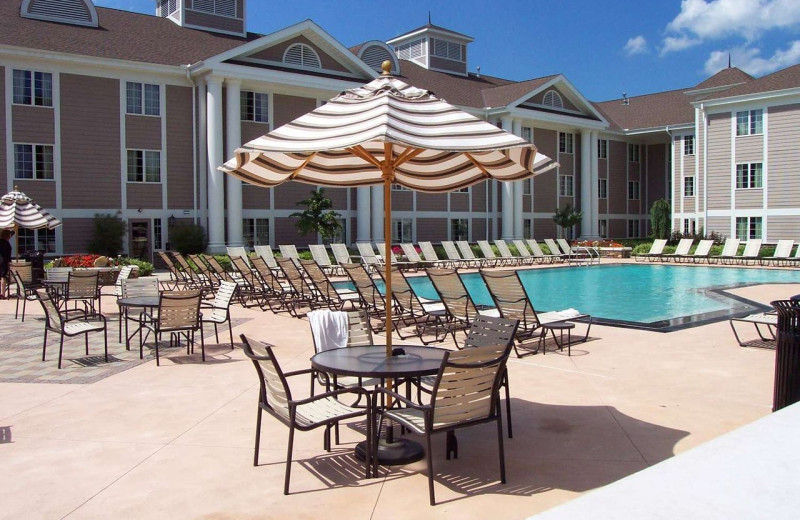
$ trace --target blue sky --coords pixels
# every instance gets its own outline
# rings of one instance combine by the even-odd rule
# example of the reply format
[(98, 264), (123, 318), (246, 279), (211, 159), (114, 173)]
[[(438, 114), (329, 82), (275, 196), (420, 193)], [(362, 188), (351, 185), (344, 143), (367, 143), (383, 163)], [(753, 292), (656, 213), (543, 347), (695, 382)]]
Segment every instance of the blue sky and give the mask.
[[(800, 0), (509, 0), (481, 1), (407, 0), (400, 2), (333, 0), (298, 0), (291, 2), (272, 0), (248, 0), (248, 31), (266, 34), (310, 18), (347, 47), (372, 39), (384, 40), (426, 24), (430, 10), (432, 23), (472, 36), (468, 57), (470, 70), (480, 65), (482, 73), (516, 80), (520, 80), (561, 73), (584, 95), (594, 102), (619, 98), (624, 91), (630, 96), (693, 86), (727, 65), (729, 52), (732, 64), (755, 76), (761, 76), (800, 62)], [(155, 14), (155, 0), (94, 0), (95, 5)]]

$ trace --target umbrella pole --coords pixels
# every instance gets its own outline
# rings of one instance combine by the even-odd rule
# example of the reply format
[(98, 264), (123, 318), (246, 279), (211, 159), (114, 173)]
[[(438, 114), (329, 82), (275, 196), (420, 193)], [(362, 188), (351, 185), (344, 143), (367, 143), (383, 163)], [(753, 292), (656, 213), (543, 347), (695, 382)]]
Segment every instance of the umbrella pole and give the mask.
[(18, 223), (15, 222), (14, 226), (15, 246), (15, 251), (17, 263), (19, 260), (19, 240), (18, 227)]
[(392, 212), (391, 205), (391, 180), (389, 176), (384, 175), (384, 241), (385, 248), (384, 252), (385, 276), (385, 296), (386, 318), (385, 328), (386, 332), (386, 354), (389, 358), (392, 354), (392, 301), (391, 254), (391, 216)]

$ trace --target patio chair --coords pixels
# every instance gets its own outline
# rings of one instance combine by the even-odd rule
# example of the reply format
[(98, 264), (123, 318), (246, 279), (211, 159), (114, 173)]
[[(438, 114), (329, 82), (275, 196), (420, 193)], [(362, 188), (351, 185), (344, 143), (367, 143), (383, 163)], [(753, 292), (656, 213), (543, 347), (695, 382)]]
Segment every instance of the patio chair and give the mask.
[[(501, 482), (506, 482), (499, 390), (510, 351), (510, 345), (477, 347), (459, 351), (450, 351), (445, 354), (432, 390), (430, 405), (420, 405), (393, 391), (380, 387), (376, 389), (376, 401), (379, 394), (389, 396), (404, 407), (376, 411), (380, 416), (377, 431), (381, 429), (384, 420), (388, 419), (397, 422), (413, 433), (425, 435), (430, 504), (435, 506), (434, 475), (431, 435), (443, 432), (447, 434), (447, 459), (451, 452), (458, 458), (455, 430), (489, 422), (496, 422)], [(373, 454), (376, 475), (377, 471), (377, 457)]]
[[(381, 321), (386, 315), (386, 308), (384, 295), (379, 290), (364, 264), (351, 263), (341, 265), (354, 285), (356, 291), (359, 295), (363, 306), (367, 311), (370, 318), (369, 322), (372, 331), (377, 332), (383, 329), (384, 327)], [(373, 320), (377, 321), (379, 325), (373, 325)]]
[(238, 284), (238, 278), (232, 273), (225, 269), (213, 255), (202, 254), (202, 258), (213, 273), (214, 276), (220, 281), (231, 281)]
[(512, 242), (518, 252), (521, 259), (521, 263), (530, 265), (536, 262), (540, 262), (542, 260), (532, 255), (528, 249), (524, 241), (519, 239), (512, 240)]
[[(372, 410), (370, 394), (362, 388), (355, 387), (338, 389), (304, 399), (294, 399), (287, 379), (293, 376), (311, 374), (313, 370), (309, 369), (283, 373), (270, 345), (250, 339), (241, 334), (245, 354), (253, 363), (259, 378), (259, 393), (253, 466), (258, 466), (262, 416), (263, 412), (267, 412), (289, 428), (288, 445), (283, 494), (289, 494), (292, 456), (295, 430), (306, 431), (325, 426), (324, 449), (330, 451), (330, 429), (341, 421), (366, 416), (366, 442), (365, 477), (369, 479), (372, 448)], [(367, 408), (358, 408), (345, 404), (341, 399), (349, 393), (367, 400)]]
[(348, 249), (346, 245), (342, 243), (331, 243), (331, 250), (337, 263), (341, 266), (343, 264), (352, 263)]
[[(135, 278), (129, 278), (122, 281), (121, 288), (121, 298), (146, 297), (158, 297), (160, 293), (160, 286), (159, 281), (156, 277)], [(130, 350), (129, 321), (133, 321), (139, 328), (143, 320), (151, 319), (151, 317), (141, 312), (147, 309), (126, 306), (124, 312), (118, 302), (120, 320), (124, 321), (124, 325), (126, 342), (126, 349)], [(119, 341), (122, 342), (122, 325), (119, 328)]]
[[(192, 266), (184, 255), (179, 252), (173, 252), (173, 256), (184, 274), (186, 288), (201, 290), (204, 294), (213, 291), (214, 285), (209, 277), (200, 273), (198, 269)], [(209, 262), (208, 258), (212, 258), (216, 263), (216, 259), (210, 256), (204, 258), (208, 262)]]
[[(392, 265), (395, 265), (402, 270), (417, 270), (417, 263), (410, 261), (399, 261), (394, 252), (390, 247), (389, 253), (391, 260)], [(385, 256), (385, 250), (386, 244), (383, 242), (376, 242), (376, 246), (378, 251), (381, 259)], [(385, 264), (385, 260), (381, 263)]]
[(431, 262), (433, 265), (444, 268), (451, 267), (455, 268), (456, 267), (451, 260), (443, 260), (439, 259), (435, 249), (430, 241), (424, 241), (418, 243), (422, 252), (422, 254), (426, 262)]
[(289, 283), (283, 278), (283, 273), (279, 266), (275, 262), (276, 270), (269, 267), (263, 257), (258, 256), (252, 259), (253, 266), (266, 290), (264, 296), (263, 302), (272, 312), (277, 313), (284, 311), (289, 312), (290, 308), (289, 303), (291, 299), (295, 297), (294, 291)]
[[(127, 265), (129, 266), (122, 266), (115, 281), (113, 294), (117, 300), (121, 299), (123, 296), (123, 285), (130, 277), (130, 275), (133, 270), (133, 266)], [(120, 342), (121, 340), (122, 320), (123, 314), (118, 306), (118, 322), (118, 326), (120, 333)]]
[(257, 256), (263, 259), (263, 260), (270, 269), (277, 269), (277, 266), (272, 248), (268, 245), (255, 245), (254, 249)]
[(563, 261), (562, 255), (558, 254), (544, 254), (540, 246), (536, 240), (532, 239), (526, 239), (525, 242), (531, 252), (533, 257), (537, 259), (539, 262), (546, 263), (553, 263), (557, 261)]
[[(733, 318), (728, 321), (739, 345), (743, 347), (756, 346), (766, 348), (775, 348), (775, 344), (776, 336), (775, 332), (778, 324), (778, 314), (774, 311), (769, 311), (749, 315), (741, 318)], [(740, 338), (734, 323), (747, 323), (753, 325), (761, 341), (756, 340), (744, 341)], [(763, 331), (761, 327), (765, 327)]]
[(476, 267), (495, 267), (498, 262), (497, 258), (482, 258), (476, 257), (468, 241), (457, 241), (456, 244), (463, 259), (468, 262), (473, 262)]
[(450, 266), (456, 269), (467, 267), (471, 267), (475, 265), (475, 263), (471, 263), (466, 261), (461, 257), (453, 241), (442, 241), (441, 243), (447, 257), (447, 259), (451, 262)]
[[(410, 285), (407, 278), (400, 269), (392, 266), (391, 274), (392, 280), (393, 312), (393, 329), (401, 339), (405, 340), (415, 335), (424, 344), (443, 341), (446, 336), (439, 337), (439, 332), (442, 324), (441, 319), (445, 316), (446, 312), (444, 305), (439, 301), (434, 301), (419, 297)], [(404, 336), (401, 328), (406, 326), (412, 326), (416, 329), (414, 334)], [(435, 336), (433, 340), (425, 340), (424, 335), (433, 326)], [(385, 281), (384, 273), (379, 271), (380, 277)]]
[(551, 255), (555, 255), (562, 261), (568, 261), (570, 254), (570, 248), (568, 247), (566, 251), (562, 251), (558, 244), (553, 239), (547, 238), (543, 240), (549, 251)]
[(711, 248), (713, 245), (713, 240), (707, 239), (699, 242), (693, 253), (680, 256), (677, 255), (671, 256), (675, 262), (686, 262), (701, 263), (708, 260)]
[(467, 332), (473, 321), (481, 312), (492, 315), (497, 311), (493, 309), (478, 308), (466, 288), (456, 270), (452, 269), (427, 269), (426, 272), (441, 300), (446, 310), (445, 323), (447, 330), (451, 335), (457, 348), (459, 344), (456, 335), (456, 330)]
[(26, 265), (13, 264), (10, 270), (12, 278), (16, 287), (16, 298), (15, 319), (19, 318), (20, 302), (22, 303), (22, 317), (21, 321), (24, 322), (25, 318), (26, 307), (27, 301), (37, 300), (37, 289), (42, 288), (42, 284), (32, 284), (32, 267), (28, 262)]
[(800, 263), (800, 245), (796, 248), (794, 256), (791, 257), (786, 259), (786, 265), (792, 265)]
[(242, 257), (231, 257), (231, 261), (235, 283), (238, 287), (236, 293), (240, 302), (243, 307), (248, 307), (248, 301), (253, 303), (263, 309), (263, 300), (266, 296), (266, 288), (262, 285), (261, 280), (257, 273), (248, 265)]
[(343, 271), (340, 266), (332, 264), (325, 245), (319, 244), (312, 244), (308, 246), (313, 259), (322, 270), (331, 275), (344, 275)]
[(722, 252), (718, 255), (714, 256), (709, 256), (708, 259), (709, 264), (725, 263), (730, 262), (736, 257), (740, 243), (740, 239), (732, 238), (727, 238), (724, 243)]
[(571, 246), (565, 238), (559, 238), (555, 240), (560, 247), (563, 254), (565, 254), (567, 259), (571, 264), (588, 265), (592, 263), (596, 259), (599, 264), (600, 256), (596, 248), (583, 246)]
[(235, 349), (232, 334), (232, 326), (230, 314), (230, 306), (238, 290), (238, 286), (234, 282), (224, 281), (220, 285), (215, 294), (214, 300), (210, 302), (201, 302), (201, 328), (200, 333), (203, 334), (203, 326), (207, 323), (213, 323), (215, 332), (216, 343), (219, 343), (218, 326), (227, 322), (229, 330), (231, 350)]
[(291, 297), (284, 300), (290, 315), (298, 319), (306, 314), (298, 311), (301, 307), (307, 307), (312, 310), (320, 305), (318, 301), (318, 295), (309, 284), (299, 269), (297, 264), (289, 257), (276, 258), (277, 264), (282, 271), (284, 280), (290, 288)]
[(663, 254), (663, 250), (667, 242), (667, 239), (656, 239), (651, 246), (650, 250), (646, 253), (638, 254), (634, 255), (634, 259), (638, 262), (644, 261), (646, 260), (651, 261), (655, 261), (660, 260)]
[(204, 341), (202, 331), (200, 317), (200, 307), (202, 296), (200, 289), (181, 291), (161, 291), (157, 315), (150, 319), (143, 319), (139, 330), (140, 348), (140, 358), (143, 354), (143, 346), (146, 339), (143, 335), (143, 331), (146, 330), (154, 335), (157, 366), (160, 366), (160, 342), (162, 334), (169, 333), (170, 337), (170, 347), (174, 344), (180, 345), (181, 337), (185, 338), (187, 343), (187, 356), (194, 351), (195, 333), (199, 331), (202, 360), (205, 361)]
[(232, 259), (236, 257), (242, 258), (246, 262), (249, 267), (250, 265), (250, 261), (249, 256), (245, 247), (237, 246), (227, 246), (226, 249), (228, 256)]
[(279, 250), (282, 257), (294, 260), (299, 260), (299, 253), (296, 248), (295, 244), (289, 244), (287, 245), (279, 245)]
[(523, 258), (520, 256), (516, 256), (512, 254), (505, 240), (501, 239), (495, 239), (494, 243), (498, 250), (502, 258), (508, 262), (508, 265), (519, 265), (523, 263)]
[(794, 246), (794, 240), (779, 240), (776, 245), (775, 249), (772, 256), (760, 258), (759, 263), (763, 266), (772, 263), (772, 266), (787, 265), (791, 257), (791, 253)]
[(201, 278), (207, 280), (210, 288), (210, 292), (215, 292), (222, 280), (217, 276), (216, 272), (212, 270), (206, 261), (204, 255), (198, 254), (190, 254), (186, 256), (194, 265)]
[(98, 282), (99, 271), (86, 269), (88, 270), (76, 270), (68, 273), (66, 292), (62, 295), (63, 299), (62, 304), (66, 307), (72, 301), (77, 308), (78, 303), (83, 304), (88, 313), (95, 314), (95, 302), (97, 302), (97, 313), (101, 313), (101, 300)]
[(360, 305), (360, 298), (357, 292), (349, 289), (338, 289), (331, 281), (318, 263), (313, 260), (304, 260), (300, 259), (300, 264), (307, 275), (307, 281), (319, 298), (331, 309), (341, 310), (349, 303), (353, 310)]
[(60, 334), (58, 369), (62, 369), (64, 338), (76, 336), (83, 334), (85, 338), (85, 351), (87, 356), (89, 355), (88, 336), (91, 332), (103, 332), (104, 340), (104, 360), (108, 363), (107, 322), (105, 316), (99, 313), (93, 313), (86, 309), (67, 309), (59, 310), (45, 289), (36, 289), (37, 298), (41, 304), (45, 315), (45, 327), (43, 341), (42, 361), (46, 361), (46, 352), (48, 331)]
[(723, 264), (733, 265), (731, 264), (749, 265), (754, 264), (759, 261), (758, 259), (762, 243), (762, 239), (749, 239), (745, 244), (744, 250), (741, 255), (736, 254), (729, 256), (724, 256), (720, 258)]
[(165, 289), (170, 290), (174, 290), (178, 288), (178, 286), (184, 284), (184, 276), (171, 257), (169, 253), (161, 250), (156, 250), (157, 254), (166, 267), (170, 276), (169, 280), (165, 280), (161, 282)]
[[(544, 347), (542, 337), (546, 332), (543, 326), (550, 323), (577, 322), (587, 323), (587, 329), (585, 334), (579, 342), (585, 342), (588, 338), (592, 323), (592, 316), (572, 309), (539, 313), (535, 308), (522, 283), (518, 273), (514, 271), (493, 271), (481, 270), (480, 273), (493, 299), (499, 316), (508, 319), (518, 320), (519, 324), (517, 331), (518, 344), (514, 345), (515, 352), (518, 357), (536, 353), (540, 347)], [(520, 352), (520, 348), (527, 348), (523, 341), (538, 338), (537, 348), (524, 354)], [(533, 335), (539, 331), (539, 336)]]
[(412, 243), (401, 243), (400, 246), (404, 254), (408, 261), (414, 264), (416, 268), (422, 268), (426, 266), (430, 266), (434, 265), (434, 262), (429, 262), (422, 259), (416, 249)]
[(371, 244), (367, 242), (358, 242), (357, 245), (361, 262), (369, 272), (377, 268), (375, 267), (382, 265), (381, 259), (376, 254)]
[(484, 258), (493, 262), (494, 260), (495, 266), (502, 266), (511, 265), (515, 262), (510, 259), (499, 257), (496, 255), (492, 247), (487, 240), (478, 240), (477, 243), (479, 247)]
[(666, 253), (661, 255), (661, 260), (669, 262), (671, 259), (678, 263), (678, 259), (684, 258), (688, 255), (690, 250), (693, 243), (693, 238), (682, 238), (679, 242), (674, 252), (675, 253)]

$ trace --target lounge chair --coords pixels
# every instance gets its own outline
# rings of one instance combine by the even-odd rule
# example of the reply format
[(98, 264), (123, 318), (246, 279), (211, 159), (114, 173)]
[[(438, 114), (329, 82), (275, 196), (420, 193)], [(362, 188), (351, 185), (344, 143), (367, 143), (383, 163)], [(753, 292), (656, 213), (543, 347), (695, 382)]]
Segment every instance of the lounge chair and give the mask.
[(336, 275), (343, 275), (344, 273), (340, 266), (332, 264), (325, 245), (319, 244), (312, 244), (308, 246), (313, 259), (323, 271), (329, 274)]
[[(740, 318), (734, 318), (730, 320), (730, 325), (733, 331), (735, 337), (740, 346), (744, 347), (749, 346), (756, 346), (766, 348), (775, 348), (775, 342), (776, 338), (775, 331), (777, 326), (778, 318), (777, 312), (772, 311), (753, 314)], [(735, 323), (748, 323), (754, 325), (760, 340), (753, 340), (743, 341), (740, 337), (734, 324)], [(764, 327), (763, 332), (761, 327)]]
[[(441, 319), (447, 314), (443, 302), (430, 300), (420, 297), (415, 293), (405, 276), (398, 268), (392, 265), (392, 292), (394, 305), (393, 310), (393, 329), (401, 339), (408, 339), (415, 334), (424, 345), (436, 341), (443, 341), (445, 336), (439, 336), (440, 332), (444, 330), (441, 326)], [(412, 335), (403, 335), (401, 325), (404, 327), (413, 326), (416, 332)], [(431, 340), (425, 340), (424, 335), (433, 327), (435, 337)], [(385, 283), (385, 277), (382, 271), (378, 272)]]
[(791, 258), (791, 253), (794, 246), (794, 240), (779, 240), (771, 257), (764, 257), (759, 259), (760, 265), (766, 265), (770, 263), (775, 266), (782, 265), (787, 265)]
[(359, 242), (357, 245), (361, 262), (369, 272), (370, 271), (383, 264), (381, 260), (376, 254), (371, 244), (367, 242)]
[[(370, 318), (369, 323), (373, 332), (378, 332), (384, 328), (382, 321), (386, 314), (385, 298), (383, 294), (379, 291), (372, 278), (365, 264), (350, 263), (352, 264), (342, 264), (343, 269), (353, 283), (356, 291), (359, 295), (363, 306), (367, 311)], [(373, 320), (380, 322), (378, 325), (373, 325)]]
[(287, 307), (291, 315), (298, 318), (306, 315), (297, 311), (301, 307), (307, 307), (312, 310), (320, 306), (316, 293), (299, 270), (295, 261), (290, 258), (277, 258), (276, 261), (280, 269), (282, 270), (287, 283), (291, 286), (292, 297), (286, 300)]
[(797, 246), (794, 256), (791, 257), (786, 259), (786, 265), (795, 265), (799, 263), (800, 263), (800, 245)]
[(598, 264), (599, 264), (600, 258), (599, 251), (595, 247), (577, 246), (572, 246), (563, 238), (556, 239), (556, 240), (563, 253), (567, 255), (567, 258), (570, 263), (575, 264), (587, 265), (593, 263), (596, 258)]
[(250, 265), (250, 261), (249, 256), (246, 249), (240, 246), (232, 247), (226, 247), (227, 253), (230, 258), (239, 257), (243, 258), (249, 267)]
[(671, 260), (675, 260), (677, 262), (679, 258), (682, 258), (688, 255), (690, 250), (693, 243), (693, 238), (684, 238), (679, 241), (678, 245), (673, 253), (662, 254), (661, 259), (668, 262)]
[(452, 267), (456, 267), (451, 260), (440, 260), (433, 246), (430, 241), (424, 241), (418, 243), (422, 251), (422, 253), (426, 261), (434, 263), (434, 264), (443, 268)]
[(295, 293), (292, 287), (283, 277), (283, 272), (277, 264), (275, 269), (271, 268), (261, 256), (253, 258), (253, 268), (258, 274), (264, 287), (268, 288), (264, 296), (264, 302), (270, 309), (274, 313), (284, 312), (289, 312), (292, 299), (296, 297)]
[[(392, 265), (395, 265), (404, 270), (416, 270), (418, 265), (414, 262), (408, 261), (399, 261), (390, 247), (389, 252), (390, 257)], [(382, 259), (385, 255), (386, 249), (386, 244), (379, 242), (376, 246)]]
[(524, 241), (519, 239), (514, 239), (513, 243), (519, 254), (524, 264), (531, 264), (543, 261), (533, 255), (532, 255)]
[(651, 261), (656, 261), (660, 260), (663, 254), (663, 250), (667, 242), (667, 239), (655, 239), (648, 253), (645, 253), (634, 255), (634, 257), (637, 262), (646, 260)]
[(724, 263), (730, 259), (736, 257), (740, 243), (740, 239), (732, 238), (727, 238), (724, 243), (722, 252), (718, 255), (708, 257), (709, 264)]
[(419, 268), (427, 267), (436, 265), (438, 262), (433, 262), (422, 259), (412, 243), (401, 243), (400, 246), (403, 251), (403, 253), (410, 263), (414, 263)]
[(736, 262), (743, 265), (754, 265), (759, 262), (759, 255), (763, 240), (761, 239), (751, 239), (746, 242), (744, 250), (741, 256), (735, 259)]
[(457, 241), (456, 244), (460, 252), (463, 259), (467, 262), (471, 262), (478, 267), (494, 267), (497, 265), (498, 259), (494, 258), (480, 258), (476, 257), (468, 241)]
[(300, 265), (305, 271), (308, 276), (306, 281), (314, 290), (319, 298), (332, 310), (342, 310), (346, 304), (350, 304), (354, 310), (360, 302), (359, 294), (353, 290), (345, 289), (339, 290), (330, 280), (322, 267), (314, 260), (306, 260), (300, 259)]
[(269, 245), (258, 245), (253, 247), (257, 255), (262, 258), (268, 267), (272, 269), (278, 269), (272, 249)]
[(243, 307), (248, 307), (247, 301), (253, 302), (263, 310), (264, 309), (266, 294), (268, 291), (268, 287), (262, 284), (262, 280), (258, 273), (249, 266), (241, 256), (231, 257), (232, 268), (236, 276), (234, 277), (237, 288), (236, 294), (239, 301)]
[[(528, 339), (540, 339), (544, 332), (542, 325), (551, 323), (568, 322), (581, 322), (587, 324), (587, 330), (580, 342), (585, 342), (588, 338), (592, 322), (591, 316), (572, 309), (539, 313), (535, 309), (533, 304), (524, 288), (517, 272), (513, 271), (491, 271), (481, 270), (480, 273), (492, 297), (500, 317), (518, 320), (517, 338), (521, 344), (514, 346), (518, 358), (538, 352), (538, 341), (536, 350), (531, 349), (521, 342)], [(526, 348), (529, 352), (522, 354), (518, 348)], [(538, 331), (539, 335), (533, 335)]]
[(520, 265), (523, 261), (522, 257), (513, 255), (504, 239), (496, 239), (494, 242), (502, 258), (508, 262), (508, 265)]
[(299, 261), (299, 253), (296, 248), (295, 244), (290, 244), (288, 245), (279, 245), (279, 250), (283, 258), (288, 258), (294, 261)]
[(346, 245), (342, 243), (331, 243), (331, 249), (334, 255), (336, 261), (339, 265), (352, 263), (349, 252)]
[(700, 241), (692, 254), (688, 254), (681, 256), (672, 256), (673, 260), (677, 262), (686, 262), (701, 263), (705, 261), (708, 262), (710, 251), (714, 241), (710, 239)]
[(455, 269), (427, 269), (426, 272), (441, 300), (445, 307), (446, 312), (445, 323), (447, 330), (452, 336), (455, 344), (460, 345), (456, 336), (456, 331), (462, 331), (466, 334), (476, 316), (483, 314), (497, 316), (497, 310), (476, 305), (459, 275)]
[(452, 263), (452, 265), (456, 268), (477, 267), (475, 266), (480, 265), (476, 262), (470, 262), (463, 259), (459, 253), (453, 241), (442, 241), (441, 243), (448, 258)]
[(515, 262), (511, 259), (508, 259), (497, 256), (494, 251), (492, 247), (487, 240), (478, 240), (477, 243), (480, 248), (483, 255), (485, 259), (490, 260), (495, 262), (495, 266), (502, 266), (511, 265)]
[(532, 239), (526, 239), (525, 241), (533, 256), (533, 257), (542, 262), (549, 263), (553, 263), (556, 261), (563, 261), (562, 255), (552, 254), (544, 254), (541, 248), (536, 240)]

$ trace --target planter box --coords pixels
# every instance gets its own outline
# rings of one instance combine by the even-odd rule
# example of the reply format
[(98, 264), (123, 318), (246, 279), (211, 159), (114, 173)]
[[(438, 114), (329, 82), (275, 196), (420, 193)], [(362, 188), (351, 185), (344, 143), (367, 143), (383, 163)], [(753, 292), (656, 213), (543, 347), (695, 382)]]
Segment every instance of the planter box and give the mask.
[(597, 248), (599, 252), (601, 257), (606, 258), (631, 258), (632, 247), (600, 247), (602, 248)]
[[(93, 270), (98, 271), (98, 283), (101, 285), (114, 285), (119, 274), (120, 267), (98, 267), (94, 268), (77, 268), (74, 270)], [(133, 266), (133, 269), (130, 275), (130, 278), (138, 278), (139, 272), (138, 266)]]

